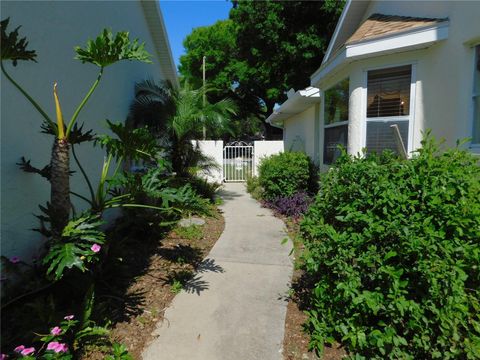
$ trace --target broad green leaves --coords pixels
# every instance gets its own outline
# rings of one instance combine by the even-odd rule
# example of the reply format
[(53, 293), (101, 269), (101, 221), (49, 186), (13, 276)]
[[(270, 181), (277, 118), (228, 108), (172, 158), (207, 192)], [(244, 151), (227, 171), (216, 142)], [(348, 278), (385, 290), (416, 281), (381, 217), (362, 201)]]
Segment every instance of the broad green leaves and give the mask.
[(105, 67), (121, 60), (136, 60), (148, 63), (152, 63), (150, 59), (151, 55), (145, 50), (145, 43), (139, 43), (138, 39), (130, 41), (128, 32), (122, 31), (113, 35), (111, 31), (105, 28), (102, 33), (94, 40), (89, 40), (84, 49), (78, 46), (74, 48), (77, 54), (76, 58), (84, 63), (86, 62), (94, 64), (100, 67)]
[(99, 228), (103, 223), (97, 215), (85, 214), (76, 219), (72, 219), (63, 230), (61, 240), (50, 240), (53, 242), (47, 254), (43, 259), (43, 263), (48, 266), (47, 274), (58, 280), (63, 277), (66, 268), (71, 269), (75, 267), (82, 271), (86, 271), (86, 264), (95, 259), (96, 252), (92, 250), (93, 246), (105, 243), (105, 235)]
[(432, 138), (426, 135), (421, 150), (410, 160), (400, 160), (388, 155), (354, 158), (344, 155), (321, 181), (319, 194), (306, 216), (301, 227), (306, 248), (305, 257), (305, 270), (317, 285), (311, 290), (309, 318), (307, 326), (311, 333), (311, 346), (321, 351), (324, 342), (332, 338), (342, 343), (354, 358), (379, 359), (475, 359), (480, 352), (480, 314), (479, 310), (480, 286), (480, 171), (475, 157), (459, 149), (440, 151)]
[(19, 31), (20, 26), (11, 32), (7, 34), (7, 30), (9, 23), (10, 19), (8, 18), (0, 22), (1, 34), (1, 60), (11, 60), (14, 66), (16, 66), (19, 60), (28, 61), (32, 61), (36, 62), (35, 57), (37, 56), (35, 50), (27, 50), (28, 42), (25, 37), (20, 39), (18, 29)]

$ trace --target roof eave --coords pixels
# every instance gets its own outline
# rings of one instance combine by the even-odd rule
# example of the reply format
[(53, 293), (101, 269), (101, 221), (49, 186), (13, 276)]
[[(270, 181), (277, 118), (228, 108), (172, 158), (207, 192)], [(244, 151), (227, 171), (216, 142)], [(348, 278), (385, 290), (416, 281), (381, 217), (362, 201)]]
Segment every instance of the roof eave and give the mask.
[[(271, 125), (278, 124), (276, 125), (282, 124), (287, 119), (301, 112), (306, 110), (314, 104), (320, 102), (320, 94), (319, 89), (311, 87), (297, 91), (289, 98), (277, 109), (265, 120), (268, 123), (273, 124)], [(299, 108), (292, 110), (290, 109), (300, 106)]]
[(330, 60), (330, 56), (334, 55), (335, 51), (339, 46), (339, 42), (346, 41), (346, 39), (342, 40), (341, 41), (342, 33), (346, 27), (353, 26), (360, 22), (371, 0), (347, 0), (344, 7), (336, 26), (333, 34), (326, 51), (324, 57), (322, 61), (322, 65)]
[[(176, 67), (173, 58), (168, 36), (164, 22), (161, 10), (157, 1), (143, 0), (139, 0), (143, 10), (147, 26), (151, 34), (154, 48), (161, 67), (166, 79), (170, 81), (175, 87), (179, 87), (179, 82)], [(165, 49), (167, 53), (165, 56)]]
[(347, 64), (357, 60), (382, 55), (392, 54), (392, 53), (416, 50), (429, 47), (438, 42), (448, 38), (449, 21), (445, 21), (432, 26), (412, 29), (384, 36), (344, 45), (340, 50), (335, 53), (331, 59), (320, 67), (311, 77), (311, 84), (318, 87), (318, 84), (327, 76)]

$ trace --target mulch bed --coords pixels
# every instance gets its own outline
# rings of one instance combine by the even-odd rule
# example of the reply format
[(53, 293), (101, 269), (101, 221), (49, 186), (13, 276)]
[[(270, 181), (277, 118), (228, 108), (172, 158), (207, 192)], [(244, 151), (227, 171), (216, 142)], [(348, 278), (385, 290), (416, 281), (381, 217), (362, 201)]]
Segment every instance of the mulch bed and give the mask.
[[(173, 279), (178, 279), (187, 274), (192, 274), (209, 252), (224, 230), (224, 219), (219, 210), (215, 210), (214, 216), (205, 218), (206, 223), (202, 227), (202, 238), (189, 240), (181, 237), (174, 229), (165, 236), (157, 241), (147, 241), (145, 245), (136, 243), (138, 248), (126, 250), (130, 252), (134, 251), (134, 256), (125, 256), (123, 261), (127, 262), (123, 271), (127, 270), (131, 275), (130, 281), (123, 291), (124, 295), (115, 300), (116, 296), (104, 295), (107, 301), (102, 311), (110, 315), (113, 320), (113, 324), (110, 336), (110, 341), (124, 344), (134, 359), (141, 359), (141, 354), (145, 346), (153, 339), (152, 335), (157, 323), (163, 320), (164, 313), (175, 295), (171, 285)], [(105, 354), (102, 348), (96, 347), (91, 347), (82, 355), (82, 359), (103, 359)], [(114, 306), (117, 300), (118, 305)]]

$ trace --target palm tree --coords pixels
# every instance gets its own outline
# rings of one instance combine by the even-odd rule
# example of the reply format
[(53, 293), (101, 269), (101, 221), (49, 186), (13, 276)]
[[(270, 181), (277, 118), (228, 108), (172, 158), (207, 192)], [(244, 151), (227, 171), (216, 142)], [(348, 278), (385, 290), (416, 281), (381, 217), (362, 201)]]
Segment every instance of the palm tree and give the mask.
[(200, 153), (198, 146), (191, 141), (202, 137), (204, 127), (210, 138), (219, 137), (230, 131), (229, 126), (232, 116), (236, 114), (237, 108), (234, 102), (229, 99), (224, 99), (214, 103), (204, 102), (203, 97), (210, 89), (203, 87), (199, 89), (192, 89), (187, 82), (179, 89), (175, 89), (170, 83), (163, 81), (157, 84), (150, 79), (136, 84), (135, 91), (135, 98), (131, 106), (129, 119), (133, 126), (145, 125), (150, 127), (160, 136), (166, 134), (170, 144), (172, 168), (180, 176), (190, 176), (192, 169), (203, 169), (212, 165), (212, 161)]
[[(56, 237), (60, 236), (69, 219), (71, 207), (70, 194), (70, 150), (79, 134), (76, 122), (80, 113), (97, 87), (102, 77), (105, 67), (122, 60), (136, 60), (150, 63), (150, 54), (145, 51), (143, 43), (139, 45), (138, 40), (130, 41), (128, 32), (120, 32), (114, 35), (107, 28), (94, 40), (89, 40), (85, 48), (75, 47), (76, 59), (86, 63), (93, 64), (99, 68), (98, 76), (85, 96), (74, 112), (67, 124), (64, 120), (57, 91), (57, 84), (54, 84), (53, 94), (56, 107), (56, 121), (53, 121), (50, 117), (25, 89), (11, 77), (4, 66), (4, 61), (9, 60), (16, 66), (19, 60), (28, 61), (35, 61), (36, 54), (34, 50), (27, 50), (28, 43), (24, 37), (19, 39), (18, 34), (19, 27), (7, 34), (9, 19), (4, 19), (1, 23), (1, 70), (4, 75), (27, 99), (44, 118), (43, 129), (55, 136), (47, 177), (51, 185), (51, 203), (47, 208), (51, 224), (52, 234)], [(79, 166), (86, 179), (92, 193), (94, 192), (83, 169)]]

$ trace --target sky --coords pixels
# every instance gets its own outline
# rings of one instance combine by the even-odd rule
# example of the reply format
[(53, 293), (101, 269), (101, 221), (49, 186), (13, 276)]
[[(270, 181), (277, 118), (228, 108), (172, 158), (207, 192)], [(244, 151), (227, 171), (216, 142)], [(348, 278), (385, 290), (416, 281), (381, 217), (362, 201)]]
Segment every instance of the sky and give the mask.
[(178, 68), (180, 56), (185, 53), (182, 43), (186, 36), (191, 33), (192, 29), (201, 26), (211, 25), (220, 20), (227, 19), (232, 5), (231, 1), (227, 0), (205, 1), (199, 0), (195, 1), (165, 0), (161, 0), (160, 5), (166, 26), (171, 48), (174, 61)]

